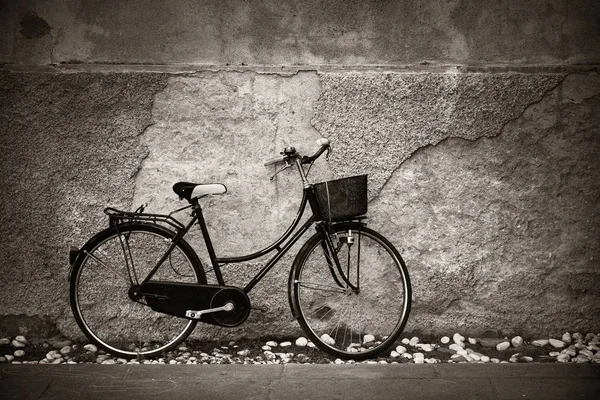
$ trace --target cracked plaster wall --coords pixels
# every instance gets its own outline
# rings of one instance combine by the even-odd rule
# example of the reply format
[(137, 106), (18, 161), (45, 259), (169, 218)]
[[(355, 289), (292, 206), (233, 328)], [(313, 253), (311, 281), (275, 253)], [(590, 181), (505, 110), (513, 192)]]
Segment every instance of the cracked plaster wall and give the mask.
[[(169, 211), (181, 205), (170, 189), (175, 180), (218, 180), (228, 185), (229, 194), (205, 201), (208, 222), (218, 254), (235, 256), (267, 245), (286, 227), (297, 206), (300, 187), (291, 171), (268, 180), (275, 171), (260, 162), (291, 143), (304, 153), (314, 150), (317, 137), (328, 136), (336, 146), (329, 162), (322, 161), (312, 172), (317, 180), (365, 172), (370, 174), (370, 225), (388, 236), (403, 253), (413, 279), (414, 305), (407, 329), (440, 332), (461, 326), (465, 332), (493, 328), (543, 335), (570, 329), (598, 331), (599, 171), (600, 81), (596, 71), (600, 56), (600, 38), (597, 19), (600, 3), (590, 0), (432, 1), (192, 1), (188, 0), (108, 3), (79, 0), (0, 1), (0, 219), (0, 335), (24, 333), (79, 335), (68, 306), (67, 251), (107, 224), (101, 209), (109, 205), (133, 209), (146, 201), (154, 211)], [(267, 332), (290, 333), (298, 330), (289, 313), (285, 291), (290, 255), (251, 294), (252, 303), (269, 308), (266, 313), (253, 312), (247, 324), (233, 330), (197, 329), (196, 335), (260, 336)], [(225, 276), (230, 282), (247, 282), (260, 266), (260, 262), (227, 266)], [(191, 238), (206, 263), (198, 236)]]
[[(301, 189), (292, 170), (269, 180), (274, 171), (260, 162), (288, 143), (307, 153), (314, 150), (316, 137), (329, 136), (336, 146), (329, 162), (321, 161), (314, 171), (316, 180), (362, 172), (370, 173), (370, 225), (390, 238), (403, 253), (413, 279), (414, 305), (408, 329), (438, 332), (458, 326), (470, 332), (494, 327), (536, 334), (567, 329), (598, 330), (598, 318), (599, 202), (598, 127), (600, 80), (597, 74), (551, 74), (361, 73), (303, 72), (287, 75), (246, 72), (205, 72), (187, 75), (151, 74), (37, 74), (2, 73), (2, 139), (2, 296), (0, 300), (3, 330), (18, 325), (20, 330), (47, 329), (47, 323), (55, 324), (65, 335), (79, 336), (67, 306), (67, 245), (81, 245), (88, 236), (107, 224), (101, 210), (108, 205), (133, 209), (145, 201), (153, 212), (169, 211), (182, 205), (170, 189), (177, 180), (220, 181), (227, 185), (230, 193), (205, 201), (205, 210), (218, 255), (238, 255), (267, 245), (285, 229), (297, 206)], [(261, 336), (266, 331), (289, 333), (299, 330), (288, 311), (286, 286), (290, 255), (251, 294), (252, 303), (269, 308), (265, 314), (254, 310), (247, 324), (232, 331), (202, 327), (195, 335)], [(225, 267), (226, 280), (243, 284), (261, 267), (259, 262)], [(191, 239), (206, 265), (207, 260), (197, 235)], [(18, 324), (12, 315), (28, 315)]]

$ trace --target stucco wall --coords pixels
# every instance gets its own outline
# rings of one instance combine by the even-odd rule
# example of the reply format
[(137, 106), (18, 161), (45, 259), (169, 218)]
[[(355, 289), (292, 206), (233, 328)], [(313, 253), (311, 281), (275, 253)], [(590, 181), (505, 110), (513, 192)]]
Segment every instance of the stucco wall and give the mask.
[[(335, 148), (328, 162), (320, 160), (311, 173), (316, 180), (362, 173), (369, 173), (370, 225), (385, 234), (403, 253), (413, 281), (414, 302), (408, 329), (439, 333), (455, 328), (470, 333), (492, 328), (534, 335), (572, 330), (599, 331), (600, 200), (600, 79), (596, 71), (600, 53), (598, 21), (592, 17), (597, 2), (538, 1), (524, 2), (333, 2), (129, 2), (110, 7), (98, 2), (56, 0), (1, 3), (0, 92), (0, 254), (0, 334), (26, 333), (80, 335), (68, 308), (67, 251), (107, 224), (101, 209), (108, 205), (133, 209), (145, 201), (154, 212), (170, 211), (182, 205), (170, 189), (179, 180), (224, 182), (230, 193), (205, 201), (206, 215), (218, 255), (238, 255), (266, 245), (284, 230), (298, 205), (301, 187), (293, 171), (269, 180), (274, 171), (260, 162), (290, 143), (306, 154), (315, 150), (317, 137), (330, 137)], [(260, 336), (268, 332), (289, 333), (299, 330), (288, 311), (286, 287), (290, 256), (250, 293), (253, 304), (268, 307), (267, 313), (253, 311), (247, 324), (234, 330), (198, 329), (196, 334)], [(261, 266), (260, 262), (225, 267), (228, 282), (245, 284)], [(197, 237), (192, 238), (205, 264), (207, 259)]]

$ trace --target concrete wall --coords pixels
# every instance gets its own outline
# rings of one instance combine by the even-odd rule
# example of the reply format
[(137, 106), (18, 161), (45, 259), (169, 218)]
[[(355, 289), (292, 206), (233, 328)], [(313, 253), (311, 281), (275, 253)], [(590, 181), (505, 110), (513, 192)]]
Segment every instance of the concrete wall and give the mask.
[[(537, 336), (570, 330), (599, 331), (600, 193), (600, 78), (596, 72), (600, 59), (600, 6), (594, 1), (421, 2), (407, 1), (271, 1), (137, 1), (110, 3), (67, 0), (0, 2), (0, 111), (0, 255), (0, 333), (79, 334), (68, 308), (67, 246), (78, 245), (107, 224), (101, 209), (109, 205), (131, 209), (146, 201), (155, 212), (169, 211), (181, 205), (169, 187), (178, 180), (224, 182), (231, 193), (204, 203), (217, 254), (235, 255), (254, 250), (277, 238), (295, 212), (301, 188), (293, 174), (281, 174), (271, 183), (272, 170), (260, 162), (290, 143), (306, 154), (315, 150), (315, 140), (325, 135), (335, 143), (329, 162), (319, 161), (316, 180), (369, 172), (370, 226), (384, 233), (401, 250), (412, 276), (415, 303), (407, 329), (438, 333), (454, 330), (473, 332), (491, 328)], [(266, 313), (253, 312), (247, 324), (233, 331), (198, 329), (198, 334), (260, 336), (268, 332), (291, 333), (298, 330), (287, 308), (286, 281), (291, 255), (251, 293), (252, 303), (270, 308)], [(228, 282), (246, 283), (262, 265), (256, 262), (226, 267)]]

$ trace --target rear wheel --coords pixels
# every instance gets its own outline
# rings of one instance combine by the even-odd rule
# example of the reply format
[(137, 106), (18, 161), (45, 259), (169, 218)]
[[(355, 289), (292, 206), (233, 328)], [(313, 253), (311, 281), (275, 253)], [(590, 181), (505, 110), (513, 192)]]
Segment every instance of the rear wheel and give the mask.
[[(156, 355), (174, 348), (192, 332), (198, 322), (156, 312), (146, 305), (143, 297), (138, 294), (139, 285), (171, 245), (175, 232), (158, 225), (133, 223), (119, 225), (100, 232), (86, 243), (74, 265), (70, 279), (70, 302), (75, 319), (84, 334), (101, 348), (111, 354), (127, 358)], [(193, 283), (206, 283), (205, 275), (198, 257), (186, 241), (181, 240), (154, 275), (153, 280)]]
[(332, 226), (331, 240), (341, 268), (336, 266), (324, 234), (318, 233), (311, 237), (300, 250), (294, 262), (291, 274), (290, 287), (293, 312), (304, 331), (319, 348), (333, 355), (341, 358), (361, 360), (377, 356), (393, 345), (407, 322), (411, 301), (411, 290), (408, 272), (400, 255), (391, 243), (380, 234), (357, 223), (343, 223)]

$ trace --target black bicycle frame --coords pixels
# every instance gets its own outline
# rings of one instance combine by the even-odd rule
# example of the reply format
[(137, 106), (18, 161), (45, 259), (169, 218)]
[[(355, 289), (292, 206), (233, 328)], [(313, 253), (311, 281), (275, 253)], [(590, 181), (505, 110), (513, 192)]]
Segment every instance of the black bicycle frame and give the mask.
[[(196, 222), (201, 230), (216, 278), (219, 285), (225, 285), (221, 270), (221, 264), (240, 263), (261, 257), (275, 250), (277, 252), (242, 290), (247, 294), (260, 281), (314, 223), (321, 220), (321, 215), (313, 185), (305, 185), (301, 203), (295, 219), (283, 235), (272, 244), (263, 249), (251, 254), (237, 257), (216, 257), (214, 249), (198, 199), (194, 199), (192, 203), (193, 213), (193, 218), (183, 229), (179, 230), (165, 254), (160, 259), (141, 284), (148, 282), (168, 257), (178, 243)], [(313, 214), (296, 232), (292, 237), (291, 235), (296, 229), (304, 213), (307, 203), (309, 203)], [(321, 230), (324, 235), (329, 239), (327, 223), (317, 223), (317, 229)], [(339, 261), (335, 252), (331, 250), (337, 270), (341, 271)], [(333, 250), (331, 240), (327, 240), (327, 246)]]

